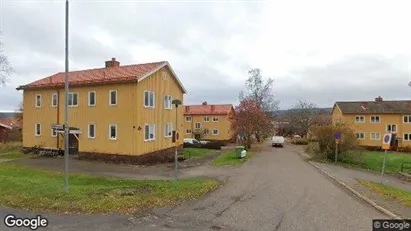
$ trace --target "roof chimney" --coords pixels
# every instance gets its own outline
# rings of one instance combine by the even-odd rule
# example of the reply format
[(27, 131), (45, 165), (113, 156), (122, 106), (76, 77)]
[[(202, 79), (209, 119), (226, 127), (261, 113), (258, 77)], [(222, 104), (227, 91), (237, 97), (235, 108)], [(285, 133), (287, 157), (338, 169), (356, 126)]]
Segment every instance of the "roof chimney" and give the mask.
[(185, 106), (185, 112), (189, 112), (190, 106)]
[(375, 97), (375, 101), (378, 102), (382, 102), (383, 100), (384, 99), (380, 96), (379, 95), (376, 99)]
[(120, 62), (118, 60), (117, 62), (115, 58), (113, 58), (110, 60), (105, 62), (105, 66), (106, 68), (111, 67), (118, 67), (120, 66)]
[(215, 105), (211, 105), (211, 110), (213, 113), (215, 109)]
[(203, 105), (207, 105), (207, 101), (205, 101), (201, 104)]

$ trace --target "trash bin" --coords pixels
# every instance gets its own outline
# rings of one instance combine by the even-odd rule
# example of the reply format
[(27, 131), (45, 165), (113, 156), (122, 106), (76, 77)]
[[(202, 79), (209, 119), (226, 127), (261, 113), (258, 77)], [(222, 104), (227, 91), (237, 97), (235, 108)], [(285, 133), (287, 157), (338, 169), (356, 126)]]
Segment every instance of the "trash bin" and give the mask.
[(241, 152), (244, 151), (244, 146), (236, 146), (236, 157), (239, 158), (243, 158), (241, 156)]

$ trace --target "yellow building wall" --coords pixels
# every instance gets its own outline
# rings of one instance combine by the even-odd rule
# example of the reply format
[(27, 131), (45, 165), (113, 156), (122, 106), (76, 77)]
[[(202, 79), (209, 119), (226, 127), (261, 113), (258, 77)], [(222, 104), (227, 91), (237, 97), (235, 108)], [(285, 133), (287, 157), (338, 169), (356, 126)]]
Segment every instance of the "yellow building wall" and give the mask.
[[(369, 146), (381, 146), (383, 137), (385, 133), (388, 133), (387, 129), (387, 125), (397, 125), (397, 130), (396, 134), (399, 141), (399, 146), (411, 146), (411, 141), (403, 141), (403, 133), (411, 133), (411, 123), (403, 123), (403, 116), (405, 115), (399, 114), (342, 114), (338, 109), (333, 111), (333, 122), (335, 122), (339, 119), (350, 126), (354, 131), (355, 133), (359, 133), (363, 132), (366, 138), (358, 140), (360, 145)], [(362, 123), (355, 123), (355, 116), (364, 116), (366, 122)], [(380, 116), (380, 123), (371, 123), (371, 116)], [(375, 133), (380, 133), (380, 140), (371, 140), (371, 133)]]
[[(174, 105), (172, 110), (164, 109), (164, 95), (168, 94), (183, 100), (183, 93), (167, 67), (155, 73), (150, 77), (138, 83), (131, 83), (70, 88), (70, 92), (78, 92), (78, 107), (69, 107), (69, 126), (79, 128), (83, 131), (79, 138), (79, 152), (109, 153), (131, 155), (138, 155), (163, 149), (173, 146), (171, 139), (164, 137), (165, 122), (171, 122), (175, 128), (176, 111)], [(64, 141), (61, 135), (57, 138), (51, 136), (51, 124), (64, 124), (64, 89), (45, 89), (43, 90), (25, 90), (23, 94), (24, 115), (23, 130), (23, 147), (30, 147), (39, 145), (45, 148), (64, 148)], [(144, 124), (156, 124), (155, 140), (144, 142)], [(155, 108), (144, 108), (144, 90), (155, 91)], [(117, 105), (109, 106), (109, 90), (117, 90)], [(117, 124), (117, 140), (109, 139), (109, 124)], [(96, 106), (88, 106), (88, 91), (96, 91)], [(88, 123), (95, 123), (95, 139), (88, 139)], [(52, 93), (59, 93), (59, 103), (57, 108), (51, 107)], [(40, 93), (42, 97), (42, 108), (35, 108), (35, 96)], [(38, 137), (34, 135), (35, 123), (40, 123), (42, 127), (42, 134)], [(183, 115), (181, 105), (177, 113), (182, 128)], [(168, 72), (168, 77), (163, 81), (162, 74), (163, 70)]]
[[(228, 116), (229, 115), (194, 115), (186, 114), (183, 116), (189, 116), (193, 117), (191, 122), (186, 122), (184, 117), (184, 137), (187, 138), (194, 138), (195, 134), (194, 135), (195, 127), (195, 123), (200, 123), (201, 129), (206, 129), (210, 130), (208, 135), (203, 135), (202, 139), (207, 140), (228, 140), (232, 138), (232, 133), (230, 130), (230, 122)], [(219, 130), (219, 134), (217, 135), (213, 135), (213, 131), (214, 129), (218, 129)], [(216, 122), (213, 122), (213, 117), (218, 117), (220, 121)], [(203, 118), (207, 116), (209, 117), (209, 122), (205, 122)], [(186, 130), (191, 128), (192, 134), (188, 134), (187, 135)]]

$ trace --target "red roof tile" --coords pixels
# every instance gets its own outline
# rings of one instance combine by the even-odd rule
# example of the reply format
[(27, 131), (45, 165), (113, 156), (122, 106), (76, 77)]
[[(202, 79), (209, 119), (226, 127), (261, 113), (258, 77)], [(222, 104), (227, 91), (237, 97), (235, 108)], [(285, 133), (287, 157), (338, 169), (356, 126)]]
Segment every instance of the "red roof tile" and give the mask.
[(0, 118), (0, 126), (3, 125), (13, 128), (21, 128), (22, 125), (19, 119), (15, 118)]
[[(73, 86), (90, 85), (102, 84), (127, 82), (136, 81), (141, 78), (144, 77), (162, 66), (168, 64), (165, 60), (160, 62), (157, 62), (141, 64), (132, 65), (116, 66), (103, 68), (74, 71), (69, 72), (69, 84)], [(65, 72), (60, 72), (50, 76), (36, 81), (26, 85), (19, 86), (16, 90), (38, 88), (60, 87), (64, 86), (65, 76)]]
[(225, 104), (223, 105), (188, 105), (184, 106), (184, 114), (189, 115), (215, 115), (219, 114), (224, 115), (228, 114), (228, 113), (233, 106), (234, 105), (229, 104)]

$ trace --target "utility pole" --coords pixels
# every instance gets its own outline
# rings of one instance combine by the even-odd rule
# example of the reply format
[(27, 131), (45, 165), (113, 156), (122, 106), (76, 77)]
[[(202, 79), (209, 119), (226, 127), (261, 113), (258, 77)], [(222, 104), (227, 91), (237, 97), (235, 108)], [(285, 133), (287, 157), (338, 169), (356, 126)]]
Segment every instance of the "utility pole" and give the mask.
[(65, 137), (64, 135), (65, 140), (64, 163), (65, 161), (64, 167), (65, 191), (67, 194), (69, 191), (69, 184), (68, 169), (69, 147), (69, 133), (68, 112), (68, 103), (69, 81), (69, 72), (68, 45), (68, 37), (69, 29), (68, 31), (69, 13), (69, 4), (68, 0), (66, 0), (65, 9), (65, 42), (65, 111), (65, 118), (64, 131)]

